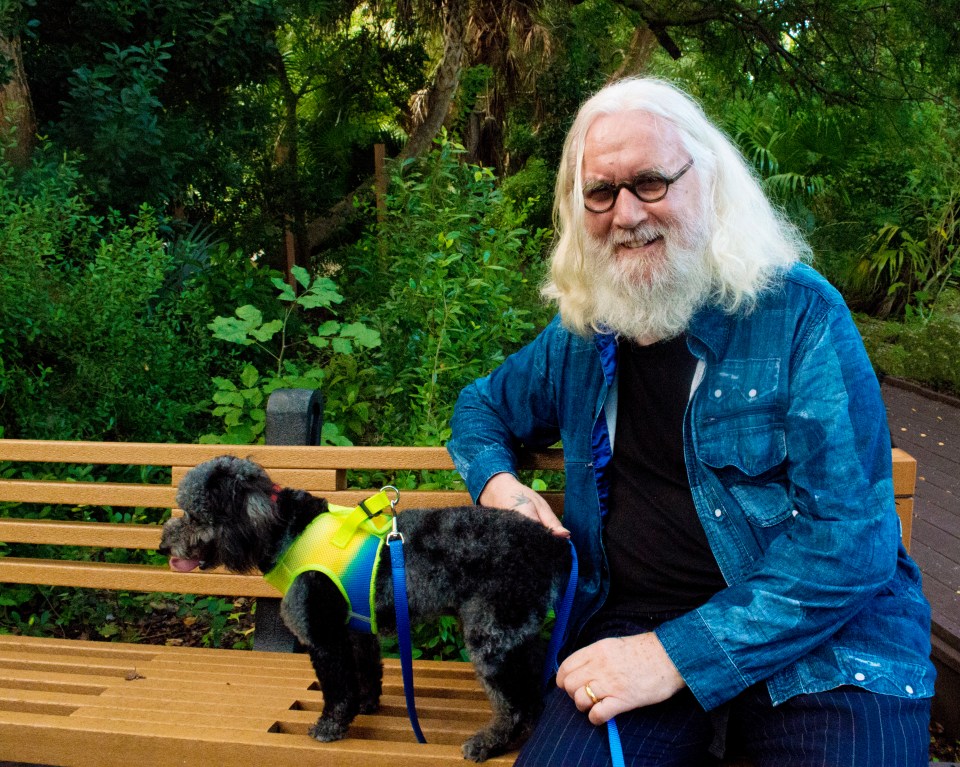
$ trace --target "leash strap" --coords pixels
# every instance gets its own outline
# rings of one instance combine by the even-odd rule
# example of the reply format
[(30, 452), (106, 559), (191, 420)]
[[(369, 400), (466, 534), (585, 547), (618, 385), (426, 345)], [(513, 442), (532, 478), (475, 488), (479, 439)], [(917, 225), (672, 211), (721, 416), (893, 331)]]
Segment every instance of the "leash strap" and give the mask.
[(426, 741), (419, 724), (415, 704), (412, 662), (411, 631), (407, 594), (403, 545), (403, 537), (398, 533), (389, 533), (387, 540), (391, 557), (392, 576), (399, 648), (403, 684), (407, 710), (411, 725), (418, 742), (424, 745)]
[(624, 757), (618, 728), (615, 722), (615, 718), (611, 718), (606, 723), (610, 748), (612, 767), (625, 767)]
[(556, 618), (554, 627), (548, 647), (542, 675), (542, 686), (545, 690), (549, 682), (558, 669), (557, 661), (560, 649), (566, 634), (566, 630), (572, 610), (578, 579), (578, 559), (574, 543), (568, 539), (571, 553), (571, 570), (564, 593), (555, 608)]
[[(558, 670), (557, 660), (560, 648), (564, 639), (572, 608), (577, 586), (578, 576), (578, 560), (576, 550), (573, 542), (569, 540), (571, 552), (571, 570), (565, 591), (555, 610), (556, 614), (555, 624), (548, 647), (546, 661), (544, 665), (542, 683), (545, 690), (551, 678)], [(612, 767), (625, 767), (625, 763), (619, 731), (613, 717), (606, 724), (611, 757)]]

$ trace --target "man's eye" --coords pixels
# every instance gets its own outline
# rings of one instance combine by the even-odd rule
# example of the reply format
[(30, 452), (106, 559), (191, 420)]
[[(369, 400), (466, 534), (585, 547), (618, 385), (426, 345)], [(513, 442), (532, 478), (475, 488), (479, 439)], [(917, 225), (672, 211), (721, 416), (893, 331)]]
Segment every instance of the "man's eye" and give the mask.
[(607, 201), (612, 197), (615, 188), (611, 185), (598, 185), (584, 189), (584, 197), (589, 201), (594, 201), (598, 202)]
[(665, 179), (661, 176), (657, 175), (641, 176), (635, 179), (633, 183), (633, 187), (639, 194), (656, 194), (663, 191)]

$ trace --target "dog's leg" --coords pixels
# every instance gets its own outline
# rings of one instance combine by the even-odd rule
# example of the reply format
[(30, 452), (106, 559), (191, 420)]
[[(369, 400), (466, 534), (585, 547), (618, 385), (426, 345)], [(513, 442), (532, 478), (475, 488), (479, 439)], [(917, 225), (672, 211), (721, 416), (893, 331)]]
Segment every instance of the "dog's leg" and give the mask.
[(342, 739), (346, 734), (349, 726), (360, 710), (361, 697), (353, 647), (346, 623), (347, 610), (345, 601), (339, 591), (325, 575), (317, 572), (307, 572), (297, 578), (284, 598), (281, 608), (282, 616), (290, 629), (307, 649), (323, 695), (324, 703), (322, 714), (310, 731), (310, 735), (318, 741), (327, 742)]
[(463, 744), (463, 754), (466, 759), (481, 762), (518, 746), (528, 737), (542, 706), (542, 692), (540, 688), (540, 677), (545, 651), (539, 636), (539, 621), (527, 622), (523, 625), (505, 626), (489, 619), (494, 609), (488, 602), (480, 611), (464, 610), (460, 616), (466, 642), (480, 680), (487, 692), (493, 711), (490, 723)]
[(380, 657), (380, 646), (378, 638), (374, 635), (355, 633), (351, 633), (350, 636), (357, 673), (359, 692), (359, 712), (366, 714), (374, 713), (379, 710), (379, 704), (382, 691), (382, 673), (383, 669)]

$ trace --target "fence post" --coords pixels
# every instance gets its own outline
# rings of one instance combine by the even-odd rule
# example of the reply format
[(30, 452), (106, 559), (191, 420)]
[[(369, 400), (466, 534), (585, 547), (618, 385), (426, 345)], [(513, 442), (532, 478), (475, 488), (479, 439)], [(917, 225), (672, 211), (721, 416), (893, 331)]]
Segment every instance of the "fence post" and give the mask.
[[(266, 407), (265, 441), (267, 445), (319, 445), (323, 419), (322, 396), (319, 390), (301, 389), (277, 389), (270, 396)], [(283, 622), (280, 613), (280, 598), (258, 598), (256, 605), (256, 615), (254, 635), (254, 650), (282, 652), (293, 652), (299, 648), (299, 644)]]

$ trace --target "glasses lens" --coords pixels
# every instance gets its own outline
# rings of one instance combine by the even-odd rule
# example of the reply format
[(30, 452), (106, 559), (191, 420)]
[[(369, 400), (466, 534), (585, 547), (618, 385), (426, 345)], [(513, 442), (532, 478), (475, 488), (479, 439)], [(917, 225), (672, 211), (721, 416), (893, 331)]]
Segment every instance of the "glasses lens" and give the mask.
[(636, 196), (642, 200), (647, 201), (653, 201), (662, 198), (665, 194), (668, 186), (668, 182), (664, 177), (657, 175), (652, 175), (648, 176), (641, 176), (633, 181), (632, 188)]
[(603, 184), (590, 187), (584, 190), (584, 197), (585, 207), (594, 212), (604, 212), (609, 209), (613, 205), (616, 195), (616, 188), (608, 184)]

